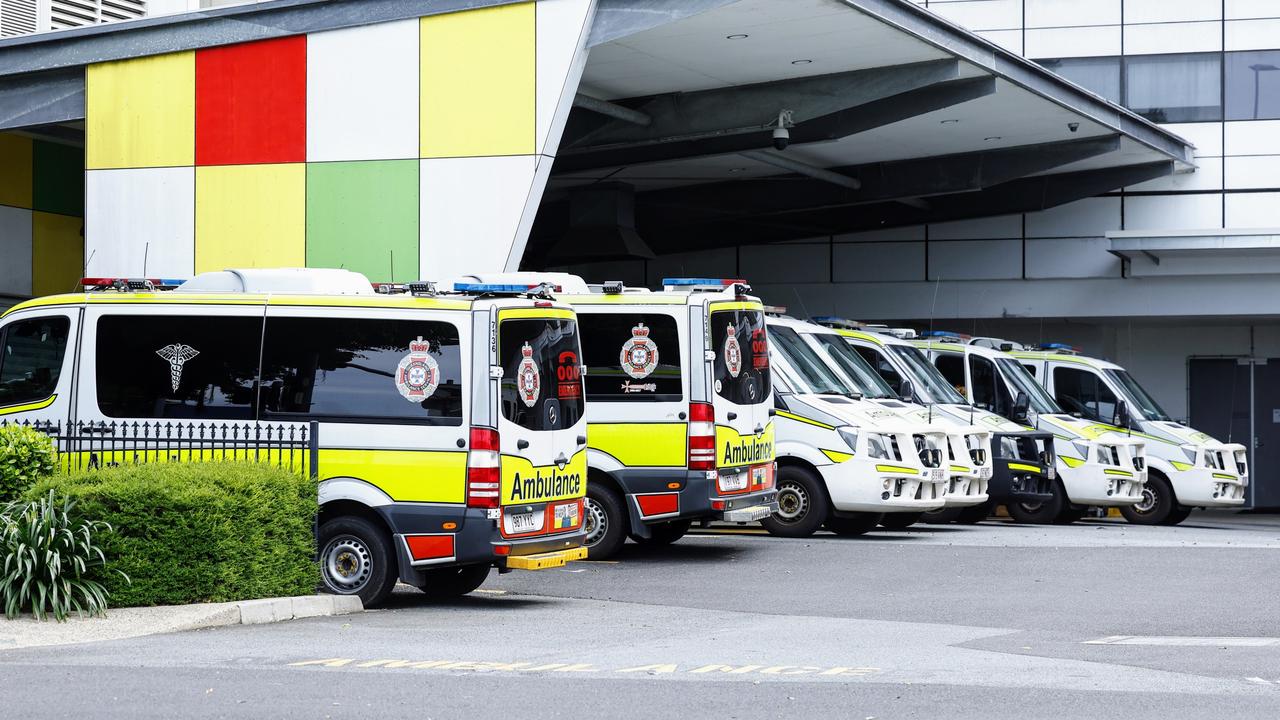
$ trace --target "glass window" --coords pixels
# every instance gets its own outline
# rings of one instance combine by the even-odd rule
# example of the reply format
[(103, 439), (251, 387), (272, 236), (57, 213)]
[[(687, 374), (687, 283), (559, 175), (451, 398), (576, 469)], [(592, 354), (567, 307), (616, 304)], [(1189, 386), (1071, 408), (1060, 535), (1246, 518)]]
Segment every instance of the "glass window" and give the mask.
[(1131, 409), (1141, 413), (1147, 420), (1158, 421), (1170, 421), (1170, 417), (1147, 391), (1125, 370), (1113, 370), (1109, 369), (1104, 371), (1122, 390), (1129, 401)]
[(966, 404), (967, 402), (935, 367), (929, 363), (920, 350), (912, 346), (902, 345), (890, 345), (890, 350), (905, 364), (917, 386), (917, 393), (927, 401), (945, 404)]
[(751, 405), (763, 402), (770, 393), (769, 345), (763, 312), (758, 310), (722, 310), (710, 312), (712, 346), (716, 353), (713, 369), (714, 387), (717, 395), (734, 404)]
[(1053, 372), (1055, 397), (1058, 403), (1069, 412), (1094, 421), (1110, 423), (1114, 419), (1117, 399), (1115, 395), (1094, 372), (1070, 367), (1054, 367)]
[(1038, 368), (1035, 364), (1029, 363), (1023, 363), (1022, 365), (1030, 375), (1038, 380)]
[(678, 402), (683, 400), (681, 361), (682, 352), (676, 318), (663, 314), (584, 314), (577, 316), (581, 328), (584, 363), (588, 369), (585, 381), (585, 388), (589, 399), (609, 401), (649, 401)]
[(826, 333), (809, 335), (825, 350), (825, 357), (853, 381), (856, 390), (867, 398), (897, 398), (898, 394), (880, 376), (863, 358), (847, 340), (840, 336)]
[(504, 320), (500, 322), (498, 351), (504, 370), (501, 386), (501, 404), (503, 415), (507, 420), (533, 431), (550, 431), (571, 427), (579, 421), (585, 410), (581, 372), (581, 350), (577, 323), (573, 320), (550, 317), (546, 318)]
[(1222, 120), (1221, 95), (1221, 57), (1217, 52), (1201, 54), (1130, 56), (1125, 59), (1126, 76), (1125, 105), (1150, 120), (1163, 123), (1213, 121)]
[(1280, 51), (1265, 51), (1237, 52), (1226, 53), (1225, 78), (1226, 120), (1273, 119), (1280, 118)]
[(1118, 104), (1121, 100), (1121, 66), (1119, 57), (1090, 57), (1088, 58), (1071, 58), (1036, 60), (1037, 63), (1066, 79), (1099, 95), (1110, 101)]
[(981, 356), (975, 355), (970, 357), (974, 405), (1005, 417), (1010, 417), (1012, 413), (1013, 399), (991, 360)]
[(1010, 358), (999, 358), (997, 364), (1006, 379), (1013, 387), (1015, 393), (1027, 393), (1029, 401), (1029, 408), (1035, 412), (1048, 414), (1060, 412), (1061, 408), (1057, 406), (1044, 388), (1026, 370), (1021, 364)]
[(3, 352), (0, 356), (0, 406), (9, 406), (46, 400), (55, 393), (63, 362), (70, 326), (69, 318), (62, 316), (20, 320), (10, 323), (3, 331)]
[(98, 319), (96, 346), (97, 399), (100, 411), (110, 418), (191, 418), (249, 420), (254, 418), (262, 318), (170, 315), (108, 315)]
[(820, 394), (845, 395), (852, 393), (854, 389), (848, 385), (826, 365), (822, 358), (791, 328), (783, 327), (773, 327), (771, 332), (774, 349), (783, 357), (810, 393)]
[(344, 318), (271, 318), (267, 319), (262, 381), (262, 417), (292, 416), (334, 422), (373, 422), (460, 425), (462, 421), (462, 385), (458, 328), (448, 322)]
[(876, 348), (865, 346), (855, 345), (854, 348), (860, 357), (867, 362), (896, 393), (900, 394), (903, 379), (888, 359)]
[(963, 355), (939, 354), (933, 362), (943, 376), (956, 390), (958, 394), (967, 399), (968, 398), (965, 375)]

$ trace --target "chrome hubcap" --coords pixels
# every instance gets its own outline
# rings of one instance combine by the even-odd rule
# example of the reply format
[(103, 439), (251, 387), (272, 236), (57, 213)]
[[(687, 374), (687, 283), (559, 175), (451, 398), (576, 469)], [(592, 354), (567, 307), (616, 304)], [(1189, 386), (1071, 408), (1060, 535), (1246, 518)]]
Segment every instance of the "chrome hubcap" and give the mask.
[(359, 538), (347, 534), (331, 539), (322, 552), (325, 584), (333, 591), (344, 594), (353, 594), (359, 592), (369, 581), (373, 567), (371, 554), (365, 543)]
[(786, 482), (779, 487), (777, 498), (779, 509), (776, 514), (778, 518), (785, 522), (795, 522), (807, 514), (810, 502), (808, 494), (804, 487), (796, 483)]
[(1153, 512), (1158, 503), (1159, 497), (1148, 483), (1143, 488), (1141, 500), (1133, 506), (1136, 512), (1144, 514)]
[(584, 522), (586, 537), (584, 544), (588, 547), (592, 547), (600, 542), (608, 531), (608, 518), (602, 505), (592, 498), (588, 496), (585, 500), (585, 517)]

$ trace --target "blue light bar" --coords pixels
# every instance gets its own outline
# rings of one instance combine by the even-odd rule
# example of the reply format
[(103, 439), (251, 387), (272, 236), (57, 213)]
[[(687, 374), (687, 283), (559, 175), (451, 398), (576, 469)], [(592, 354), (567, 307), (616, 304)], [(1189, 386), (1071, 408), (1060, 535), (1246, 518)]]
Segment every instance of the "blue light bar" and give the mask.
[(1075, 350), (1075, 347), (1062, 343), (1046, 343), (1039, 346), (1043, 349), (1047, 350), (1052, 349)]
[(968, 337), (962, 334), (948, 331), (923, 331), (917, 334), (919, 338), (953, 338), (958, 340)]
[[(485, 283), (454, 283), (454, 292), (473, 294), (526, 294), (544, 286), (537, 284), (507, 284)], [(552, 291), (559, 292), (560, 286), (548, 286)]]
[(704, 278), (663, 278), (662, 285), (667, 286), (728, 286), (736, 284), (745, 284), (746, 280), (738, 279)]

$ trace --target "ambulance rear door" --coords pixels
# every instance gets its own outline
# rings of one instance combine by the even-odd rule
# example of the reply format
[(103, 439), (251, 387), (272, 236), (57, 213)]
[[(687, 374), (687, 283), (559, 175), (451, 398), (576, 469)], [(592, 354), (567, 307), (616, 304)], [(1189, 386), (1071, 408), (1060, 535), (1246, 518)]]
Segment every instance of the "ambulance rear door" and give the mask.
[[(711, 363), (711, 397), (715, 412), (717, 467), (721, 469), (721, 493), (751, 489), (726, 485), (724, 469), (737, 469), (769, 463), (774, 460), (773, 426), (770, 411), (773, 407), (768, 338), (763, 307), (758, 301), (709, 301), (707, 308), (707, 339), (715, 356)], [(754, 477), (749, 485), (754, 486)]]

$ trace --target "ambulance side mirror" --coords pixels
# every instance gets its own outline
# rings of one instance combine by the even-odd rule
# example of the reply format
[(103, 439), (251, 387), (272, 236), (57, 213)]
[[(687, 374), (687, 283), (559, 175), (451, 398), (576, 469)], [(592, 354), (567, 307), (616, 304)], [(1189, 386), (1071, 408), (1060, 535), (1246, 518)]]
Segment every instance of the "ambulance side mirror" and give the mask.
[(1027, 393), (1023, 391), (1019, 391), (1014, 402), (1012, 410), (1013, 417), (1011, 419), (1016, 422), (1025, 422), (1028, 417), (1030, 401)]
[(904, 402), (911, 403), (915, 402), (914, 387), (911, 380), (904, 379), (901, 383), (899, 393), (900, 399)]
[(1131, 427), (1131, 417), (1129, 409), (1125, 401), (1119, 401), (1116, 407), (1112, 425), (1127, 429)]

